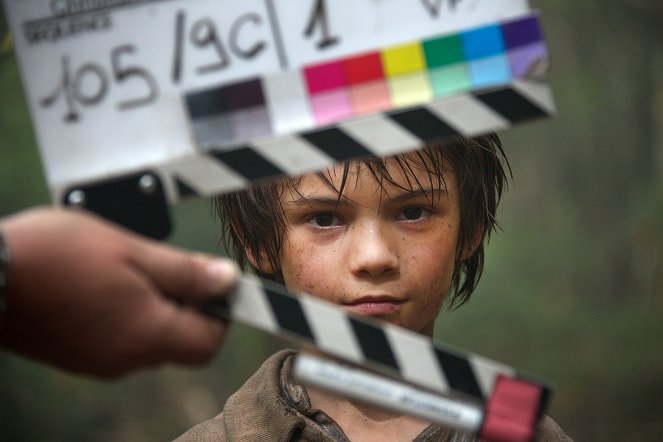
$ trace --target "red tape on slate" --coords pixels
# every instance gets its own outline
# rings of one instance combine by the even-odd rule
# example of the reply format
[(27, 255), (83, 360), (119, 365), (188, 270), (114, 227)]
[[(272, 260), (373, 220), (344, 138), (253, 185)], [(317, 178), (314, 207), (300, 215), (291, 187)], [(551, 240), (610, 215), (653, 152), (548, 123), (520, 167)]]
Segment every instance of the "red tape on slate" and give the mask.
[(539, 412), (542, 388), (538, 386), (523, 380), (509, 378), (504, 376), (498, 376), (493, 392), (486, 405), (484, 420), (480, 433), (482, 439), (492, 442), (530, 442), (534, 440), (537, 419)]

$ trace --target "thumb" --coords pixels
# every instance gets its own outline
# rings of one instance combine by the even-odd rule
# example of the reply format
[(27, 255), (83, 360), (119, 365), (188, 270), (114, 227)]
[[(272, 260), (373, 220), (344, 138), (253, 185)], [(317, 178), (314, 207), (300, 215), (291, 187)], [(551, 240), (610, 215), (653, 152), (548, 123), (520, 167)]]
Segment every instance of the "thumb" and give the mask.
[(183, 301), (190, 300), (199, 300), (215, 296), (228, 294), (236, 287), (240, 272), (236, 264), (227, 259), (189, 253), (178, 249), (157, 243), (146, 242), (142, 244), (141, 251), (134, 262), (152, 283), (156, 287), (164, 294)]

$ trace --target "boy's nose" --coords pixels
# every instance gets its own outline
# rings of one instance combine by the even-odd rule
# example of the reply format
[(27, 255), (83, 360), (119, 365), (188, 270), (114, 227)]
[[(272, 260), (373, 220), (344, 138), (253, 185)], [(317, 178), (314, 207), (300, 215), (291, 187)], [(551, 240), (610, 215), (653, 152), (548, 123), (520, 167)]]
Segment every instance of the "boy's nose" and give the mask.
[(351, 271), (354, 275), (361, 276), (369, 276), (374, 277), (388, 275), (398, 271), (399, 263), (399, 259), (396, 248), (387, 232), (385, 227), (375, 223), (371, 223), (367, 225), (354, 225), (351, 229), (352, 236), (349, 244), (350, 250), (348, 259)]

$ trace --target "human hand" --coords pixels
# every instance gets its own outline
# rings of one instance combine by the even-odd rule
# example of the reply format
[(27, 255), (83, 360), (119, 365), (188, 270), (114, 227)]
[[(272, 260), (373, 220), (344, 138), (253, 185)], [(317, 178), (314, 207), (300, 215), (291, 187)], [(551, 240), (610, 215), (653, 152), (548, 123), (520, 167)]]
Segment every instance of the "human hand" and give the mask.
[(211, 359), (221, 343), (226, 327), (226, 323), (206, 317), (194, 308), (197, 303), (209, 297), (227, 294), (235, 287), (239, 272), (230, 261), (195, 255), (143, 238), (106, 222), (92, 215), (57, 209), (33, 209), (2, 220), (0, 228), (11, 251), (12, 259), (9, 277), (8, 307), (4, 327), (0, 334), (0, 344), (19, 354), (69, 371), (105, 378), (116, 377), (141, 368), (172, 362), (190, 365), (199, 365)]

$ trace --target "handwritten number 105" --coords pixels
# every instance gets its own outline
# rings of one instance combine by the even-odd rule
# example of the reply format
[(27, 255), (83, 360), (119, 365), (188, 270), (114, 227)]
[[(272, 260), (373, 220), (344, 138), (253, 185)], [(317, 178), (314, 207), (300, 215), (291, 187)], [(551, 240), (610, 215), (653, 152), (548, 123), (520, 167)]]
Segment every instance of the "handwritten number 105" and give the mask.
[(102, 65), (92, 63), (86, 63), (73, 70), (69, 57), (65, 55), (61, 60), (62, 75), (59, 83), (53, 92), (39, 101), (40, 105), (45, 108), (49, 108), (59, 101), (64, 100), (66, 110), (63, 118), (65, 122), (77, 122), (81, 117), (79, 110), (80, 106), (90, 107), (101, 104), (107, 96), (112, 83), (121, 85), (131, 80), (139, 81), (144, 83), (144, 92), (139, 96), (120, 101), (116, 105), (119, 110), (127, 110), (151, 104), (158, 98), (158, 85), (153, 76), (143, 67), (128, 64), (123, 61), (123, 57), (133, 54), (135, 50), (134, 45), (122, 45), (111, 50), (111, 69), (112, 81)]

